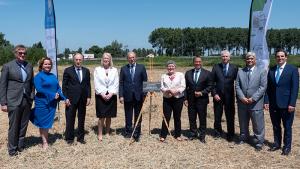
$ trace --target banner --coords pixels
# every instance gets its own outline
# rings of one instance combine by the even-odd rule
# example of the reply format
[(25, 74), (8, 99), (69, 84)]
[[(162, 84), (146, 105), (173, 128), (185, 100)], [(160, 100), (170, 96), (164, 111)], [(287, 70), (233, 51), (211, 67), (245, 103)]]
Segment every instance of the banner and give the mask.
[(268, 23), (272, 5), (272, 0), (252, 0), (251, 8), (250, 13), (249, 35), (249, 51), (255, 52), (256, 54), (256, 60), (257, 66), (263, 68), (267, 69), (269, 65), (269, 54), (266, 37)]
[(45, 48), (46, 46), (47, 57), (51, 58), (52, 62), (53, 63), (51, 72), (57, 76), (57, 63), (56, 65), (57, 59), (57, 54), (56, 35), (56, 31), (55, 14), (53, 0), (45, 0), (45, 33), (46, 37)]

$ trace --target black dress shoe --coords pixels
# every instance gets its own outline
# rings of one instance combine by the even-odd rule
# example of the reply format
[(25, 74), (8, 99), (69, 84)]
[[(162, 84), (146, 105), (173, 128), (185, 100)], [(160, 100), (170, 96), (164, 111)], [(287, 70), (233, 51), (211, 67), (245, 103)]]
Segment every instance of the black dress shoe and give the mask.
[(278, 146), (273, 146), (267, 151), (276, 151), (280, 149), (280, 147)]
[(200, 138), (200, 140), (199, 138), (200, 142), (205, 144), (206, 142), (205, 138)]
[(222, 136), (221, 132), (217, 132), (217, 130), (214, 135), (215, 140), (216, 139), (220, 139)]
[(23, 152), (24, 151), (24, 147), (20, 147), (19, 149), (18, 147), (18, 152)]
[(12, 157), (19, 155), (18, 154), (17, 150), (16, 152), (9, 152), (9, 156)]
[(70, 145), (72, 145), (74, 142), (74, 140), (66, 140), (66, 143)]
[(256, 144), (255, 147), (256, 152), (257, 151), (261, 151), (262, 149), (262, 145), (260, 144)]
[(290, 154), (291, 150), (287, 148), (285, 148), (282, 150), (282, 154), (281, 155), (289, 156), (288, 155)]
[(227, 138), (226, 138), (228, 142), (232, 142), (234, 140), (234, 136), (227, 136)]
[(77, 142), (81, 143), (82, 144), (86, 144), (86, 141), (84, 140), (78, 140)]
[(140, 135), (133, 135), (133, 138), (135, 142), (139, 142), (140, 140)]

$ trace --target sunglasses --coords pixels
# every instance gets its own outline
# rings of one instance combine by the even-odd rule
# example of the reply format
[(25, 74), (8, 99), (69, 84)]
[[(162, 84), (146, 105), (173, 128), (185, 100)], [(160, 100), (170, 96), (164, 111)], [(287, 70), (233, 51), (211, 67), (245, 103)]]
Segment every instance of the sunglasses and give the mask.
[(17, 52), (19, 56), (20, 55), (26, 55), (28, 53), (24, 52)]

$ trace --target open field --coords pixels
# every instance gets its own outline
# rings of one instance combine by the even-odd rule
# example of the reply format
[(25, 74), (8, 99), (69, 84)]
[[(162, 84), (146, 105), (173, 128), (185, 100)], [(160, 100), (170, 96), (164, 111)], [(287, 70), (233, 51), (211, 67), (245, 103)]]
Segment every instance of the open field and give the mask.
[[(266, 142), (261, 152), (256, 152), (252, 146), (248, 145), (237, 145), (233, 142), (229, 143), (224, 139), (215, 140), (212, 136), (213, 120), (212, 102), (209, 103), (207, 125), (208, 129), (207, 144), (202, 144), (199, 140), (185, 141), (181, 142), (175, 141), (168, 135), (166, 144), (158, 141), (161, 124), (162, 119), (160, 115), (162, 111), (162, 95), (158, 92), (154, 97), (154, 104), (157, 105), (157, 111), (152, 113), (151, 128), (151, 135), (148, 134), (149, 116), (148, 110), (149, 102), (149, 96), (144, 104), (143, 110), (144, 114), (142, 126), (142, 134), (140, 142), (129, 145), (129, 140), (122, 137), (122, 132), (124, 125), (124, 114), (123, 105), (118, 104), (118, 111), (117, 118), (112, 120), (112, 134), (108, 139), (106, 136), (100, 144), (97, 139), (97, 119), (95, 113), (94, 97), (92, 97), (92, 105), (87, 107), (86, 126), (86, 138), (87, 144), (83, 145), (79, 143), (71, 146), (67, 145), (63, 139), (63, 131), (65, 126), (64, 105), (60, 103), (61, 122), (56, 121), (53, 128), (50, 132), (50, 139), (51, 145), (47, 151), (42, 150), (40, 146), (41, 142), (37, 128), (30, 123), (28, 129), (26, 141), (26, 149), (22, 153), (15, 157), (9, 158), (6, 147), (7, 141), (8, 119), (7, 114), (3, 112), (0, 113), (0, 168), (96, 168), (299, 168), (300, 160), (300, 116), (297, 114), (294, 120), (293, 131), (293, 142), (291, 155), (287, 157), (280, 155), (281, 151), (272, 152), (268, 152), (269, 145), (273, 142), (273, 137), (269, 113), (265, 111), (266, 133)], [(189, 127), (186, 107), (184, 107), (182, 114), (182, 123), (183, 135), (186, 136)], [(154, 81), (158, 81), (161, 74), (166, 71), (163, 69), (155, 69), (152, 77)], [(236, 134), (239, 134), (239, 127), (236, 114)], [(60, 66), (58, 70), (61, 77), (64, 67)], [(178, 68), (178, 71), (186, 72), (187, 68)], [(300, 100), (298, 100), (297, 111), (299, 114), (300, 106)], [(173, 129), (173, 119), (170, 120), (170, 128)], [(91, 72), (93, 72), (95, 66), (89, 65)], [(223, 122), (223, 128), (226, 132), (225, 122)]]

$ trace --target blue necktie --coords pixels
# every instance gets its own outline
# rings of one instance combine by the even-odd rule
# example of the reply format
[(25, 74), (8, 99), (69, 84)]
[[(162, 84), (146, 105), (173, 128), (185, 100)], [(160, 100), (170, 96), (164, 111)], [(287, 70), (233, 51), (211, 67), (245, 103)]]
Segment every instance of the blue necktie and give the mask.
[(21, 71), (22, 77), (23, 82), (25, 82), (27, 77), (27, 72), (26, 74), (25, 68), (23, 64), (20, 64)]
[(194, 82), (197, 83), (198, 81), (199, 74), (200, 70), (195, 70), (194, 75)]
[(280, 69), (277, 65), (275, 80), (276, 80), (276, 84), (278, 84), (280, 77)]
[(81, 82), (81, 79), (80, 68), (75, 69), (77, 70), (76, 73), (77, 71), (77, 75), (80, 82)]
[(223, 75), (226, 76), (227, 76), (227, 65), (225, 64), (223, 64)]

